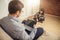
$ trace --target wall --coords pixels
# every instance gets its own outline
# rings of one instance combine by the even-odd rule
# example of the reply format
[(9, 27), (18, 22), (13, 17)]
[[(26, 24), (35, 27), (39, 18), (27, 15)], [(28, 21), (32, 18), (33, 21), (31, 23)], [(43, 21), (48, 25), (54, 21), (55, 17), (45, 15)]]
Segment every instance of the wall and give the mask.
[(6, 16), (7, 16), (8, 12), (8, 4), (9, 0), (0, 0), (0, 19)]

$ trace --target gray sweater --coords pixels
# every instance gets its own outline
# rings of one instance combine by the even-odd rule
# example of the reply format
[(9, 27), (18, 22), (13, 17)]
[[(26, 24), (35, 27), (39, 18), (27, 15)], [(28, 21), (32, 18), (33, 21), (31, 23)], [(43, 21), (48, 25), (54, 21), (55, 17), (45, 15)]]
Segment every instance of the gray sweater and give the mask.
[[(35, 36), (37, 29), (35, 28), (28, 27), (28, 26), (21, 23), (23, 21), (19, 21), (16, 17), (11, 16), (7, 16), (3, 18), (0, 20), (0, 23), (7, 33), (9, 34), (14, 38), (16, 38), (22, 40), (33, 40)], [(26, 29), (31, 31), (31, 32), (28, 36), (28, 33), (24, 30)]]

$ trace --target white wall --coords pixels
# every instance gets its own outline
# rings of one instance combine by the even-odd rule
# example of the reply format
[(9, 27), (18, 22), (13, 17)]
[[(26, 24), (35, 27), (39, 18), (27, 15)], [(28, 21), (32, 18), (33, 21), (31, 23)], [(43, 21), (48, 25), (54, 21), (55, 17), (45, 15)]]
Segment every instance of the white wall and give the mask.
[[(19, 0), (23, 2), (24, 6), (23, 11), (20, 17), (18, 18), (20, 19), (24, 19), (32, 15), (38, 11), (40, 6), (40, 3), (36, 5), (36, 4), (31, 5), (29, 6), (30, 3), (29, 2), (33, 0), (26, 1), (28, 0)], [(10, 0), (0, 0), (0, 19), (6, 16), (7, 16), (8, 12), (8, 4)], [(34, 7), (31, 6), (35, 5), (34, 6)], [(38, 2), (37, 1), (37, 3), (38, 3)]]
[[(19, 0), (23, 2), (24, 5), (23, 11), (20, 17), (21, 19), (24, 19), (35, 14), (34, 14), (39, 11), (39, 8), (40, 8), (40, 0)], [(33, 2), (35, 2), (33, 3)], [(34, 3), (36, 3), (34, 4)]]
[(8, 4), (9, 0), (0, 0), (0, 19), (4, 17), (5, 16), (7, 16), (8, 12)]

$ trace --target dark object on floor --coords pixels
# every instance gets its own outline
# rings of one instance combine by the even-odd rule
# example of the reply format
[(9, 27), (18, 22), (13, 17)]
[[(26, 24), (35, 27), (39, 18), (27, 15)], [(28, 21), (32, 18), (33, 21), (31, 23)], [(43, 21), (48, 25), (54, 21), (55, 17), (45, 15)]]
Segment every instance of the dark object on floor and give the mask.
[(24, 20), (22, 23), (26, 25), (31, 27), (34, 28), (33, 26), (35, 26), (33, 25), (37, 23), (37, 22), (33, 20), (31, 20), (27, 19), (29, 20)]

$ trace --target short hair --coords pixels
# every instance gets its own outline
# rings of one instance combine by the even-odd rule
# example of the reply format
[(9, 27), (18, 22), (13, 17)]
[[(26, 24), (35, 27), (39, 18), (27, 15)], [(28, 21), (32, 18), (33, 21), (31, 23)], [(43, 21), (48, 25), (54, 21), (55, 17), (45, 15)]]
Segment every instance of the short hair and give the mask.
[(10, 14), (15, 13), (17, 12), (15, 11), (21, 11), (24, 6), (22, 2), (21, 4), (21, 1), (17, 0), (13, 0), (12, 2), (11, 0), (8, 6), (8, 10)]

